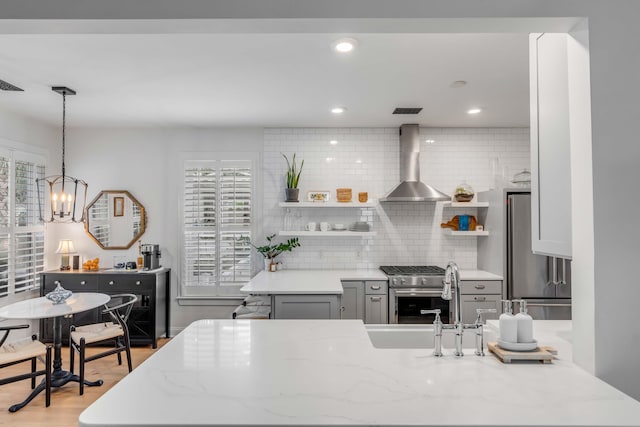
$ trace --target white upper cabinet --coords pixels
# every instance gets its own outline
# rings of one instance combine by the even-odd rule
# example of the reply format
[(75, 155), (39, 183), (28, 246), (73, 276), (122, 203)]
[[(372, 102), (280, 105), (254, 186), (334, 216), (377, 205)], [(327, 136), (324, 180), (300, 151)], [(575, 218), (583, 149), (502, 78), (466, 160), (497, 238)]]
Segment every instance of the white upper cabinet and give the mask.
[(567, 46), (568, 37), (565, 33), (530, 34), (530, 76), (531, 152), (532, 174), (531, 190), (532, 194), (532, 251), (537, 254), (571, 258), (571, 193), (569, 95)]

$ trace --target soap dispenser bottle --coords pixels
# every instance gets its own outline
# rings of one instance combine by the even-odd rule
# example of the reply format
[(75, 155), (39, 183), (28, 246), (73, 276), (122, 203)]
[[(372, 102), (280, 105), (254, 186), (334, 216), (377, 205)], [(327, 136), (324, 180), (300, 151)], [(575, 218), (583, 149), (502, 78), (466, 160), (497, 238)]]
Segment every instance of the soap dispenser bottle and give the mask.
[(520, 309), (519, 313), (515, 315), (517, 322), (517, 343), (528, 343), (533, 342), (533, 326), (532, 317), (527, 313), (526, 300), (519, 300)]
[(517, 320), (512, 313), (512, 302), (509, 300), (502, 300), (503, 306), (503, 313), (499, 317), (500, 340), (505, 342), (516, 343), (518, 340), (518, 331), (517, 329), (518, 325)]

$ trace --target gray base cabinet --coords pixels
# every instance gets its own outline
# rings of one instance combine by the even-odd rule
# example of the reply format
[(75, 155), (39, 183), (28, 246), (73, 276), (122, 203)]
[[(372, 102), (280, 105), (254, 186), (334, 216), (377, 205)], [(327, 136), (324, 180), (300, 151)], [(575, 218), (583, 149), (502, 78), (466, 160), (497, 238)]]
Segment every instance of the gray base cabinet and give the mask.
[(340, 319), (340, 314), (341, 300), (340, 295), (272, 295), (272, 318), (277, 319)]
[(388, 295), (365, 295), (365, 324), (384, 324), (388, 323)]
[(483, 315), (483, 320), (492, 319), (497, 319), (501, 312), (502, 288), (502, 281), (491, 280), (491, 281), (460, 281), (461, 301), (461, 315), (463, 323), (471, 323), (475, 322), (477, 315), (476, 309), (496, 309), (496, 313), (487, 313)]
[(342, 299), (342, 319), (356, 319), (365, 320), (365, 300), (364, 283), (361, 281), (342, 281), (343, 292)]
[(388, 281), (365, 281), (365, 324), (384, 324), (388, 323)]
[(343, 280), (342, 283), (343, 288), (342, 305), (342, 319), (359, 319), (368, 324), (383, 324), (388, 323), (388, 282), (376, 280), (371, 281)]
[[(128, 326), (132, 345), (151, 345), (156, 349), (158, 336), (168, 336), (169, 330), (169, 307), (170, 269), (156, 274), (134, 273), (121, 273), (62, 271), (51, 271), (41, 273), (41, 292), (42, 296), (56, 288), (56, 282), (60, 282), (63, 287), (73, 292), (98, 292), (110, 295), (124, 293), (131, 293), (138, 296), (138, 300), (135, 304), (128, 320)], [(67, 342), (69, 337), (69, 328), (71, 324), (78, 326), (105, 321), (111, 321), (107, 317), (103, 318), (100, 307), (89, 311), (78, 313), (68, 318), (64, 318), (62, 324), (62, 334), (63, 342)], [(40, 323), (40, 338), (46, 342), (52, 342), (53, 326), (53, 319), (42, 319)]]

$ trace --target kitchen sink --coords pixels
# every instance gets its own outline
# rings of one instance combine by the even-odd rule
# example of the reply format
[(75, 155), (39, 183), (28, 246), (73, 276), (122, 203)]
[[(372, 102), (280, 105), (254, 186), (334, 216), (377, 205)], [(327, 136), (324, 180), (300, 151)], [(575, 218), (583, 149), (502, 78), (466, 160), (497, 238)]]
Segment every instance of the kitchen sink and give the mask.
[[(391, 325), (365, 325), (367, 332), (372, 343), (375, 348), (384, 349), (429, 349), (434, 347), (434, 328), (430, 325)], [(475, 330), (465, 330), (463, 337), (463, 348), (468, 349), (475, 349)], [(442, 348), (455, 348), (455, 334), (451, 331), (444, 331), (442, 337)], [(487, 341), (495, 341), (496, 337), (495, 331), (485, 327), (484, 330), (484, 336), (485, 350)]]

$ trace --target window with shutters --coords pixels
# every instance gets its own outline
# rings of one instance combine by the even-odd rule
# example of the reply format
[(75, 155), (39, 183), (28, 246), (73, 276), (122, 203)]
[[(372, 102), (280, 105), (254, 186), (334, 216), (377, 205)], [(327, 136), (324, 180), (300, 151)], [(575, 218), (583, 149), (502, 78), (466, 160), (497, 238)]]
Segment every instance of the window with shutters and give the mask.
[(185, 161), (183, 173), (183, 238), (181, 266), (181, 290), (183, 296), (239, 296), (239, 288), (251, 279), (251, 248), (245, 238), (251, 239), (253, 178), (252, 173), (252, 162), (248, 160), (214, 160), (210, 161)]
[(45, 163), (44, 158), (33, 154), (21, 152), (0, 147), (0, 297), (37, 288), (39, 287), (39, 274), (44, 268), (44, 226), (39, 220), (37, 187), (35, 182), (36, 178), (43, 178), (45, 173)]

